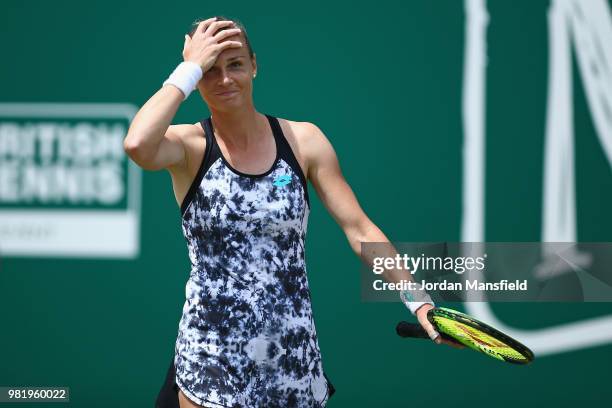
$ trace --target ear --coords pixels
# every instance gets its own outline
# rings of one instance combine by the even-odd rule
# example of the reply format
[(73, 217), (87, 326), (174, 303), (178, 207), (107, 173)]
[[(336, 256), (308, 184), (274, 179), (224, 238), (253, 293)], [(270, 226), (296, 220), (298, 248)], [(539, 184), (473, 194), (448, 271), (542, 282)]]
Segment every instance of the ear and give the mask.
[(255, 77), (257, 73), (257, 69), (256, 54), (253, 54), (253, 58), (252, 56), (251, 61), (253, 68), (253, 77)]

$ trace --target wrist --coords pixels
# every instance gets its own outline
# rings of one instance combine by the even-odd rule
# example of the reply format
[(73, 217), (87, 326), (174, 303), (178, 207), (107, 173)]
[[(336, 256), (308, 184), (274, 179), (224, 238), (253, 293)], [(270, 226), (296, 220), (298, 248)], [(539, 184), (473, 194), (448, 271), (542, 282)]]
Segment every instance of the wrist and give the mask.
[[(425, 311), (435, 307), (434, 303), (422, 302), (415, 310), (414, 314), (417, 315), (422, 310), (424, 310)], [(423, 307), (427, 305), (431, 306), (429, 307)]]
[(411, 314), (416, 315), (417, 310), (421, 308), (424, 304), (429, 304), (434, 307), (436, 306), (433, 301), (426, 291), (422, 289), (421, 285), (416, 285), (416, 288), (411, 290), (406, 290), (400, 291), (400, 297), (405, 306), (410, 310)]
[(192, 91), (196, 88), (197, 84), (203, 75), (203, 71), (200, 65), (191, 61), (183, 61), (178, 65), (163, 84), (163, 86), (172, 85), (179, 89), (184, 95), (184, 99), (185, 101)]

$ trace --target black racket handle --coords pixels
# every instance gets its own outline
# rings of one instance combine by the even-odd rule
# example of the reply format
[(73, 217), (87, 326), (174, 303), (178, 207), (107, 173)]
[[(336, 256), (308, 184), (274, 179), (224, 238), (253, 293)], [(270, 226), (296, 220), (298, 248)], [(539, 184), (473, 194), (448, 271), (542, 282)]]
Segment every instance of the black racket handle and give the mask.
[[(404, 321), (402, 321), (397, 324), (396, 329), (397, 334), (401, 337), (408, 338), (416, 338), (431, 339), (427, 333), (420, 324), (416, 323), (411, 323)], [(440, 333), (441, 338), (448, 340), (453, 340), (451, 337), (443, 333)]]
[(397, 334), (401, 337), (423, 338), (430, 339), (427, 333), (420, 324), (416, 323), (411, 323), (404, 321), (402, 321), (397, 324), (396, 329)]

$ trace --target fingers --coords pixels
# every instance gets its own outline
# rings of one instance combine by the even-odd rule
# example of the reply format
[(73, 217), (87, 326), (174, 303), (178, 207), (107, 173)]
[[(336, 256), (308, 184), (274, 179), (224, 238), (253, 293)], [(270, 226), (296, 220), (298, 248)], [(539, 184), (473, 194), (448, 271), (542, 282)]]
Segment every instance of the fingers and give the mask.
[(437, 344), (444, 344), (452, 347), (458, 349), (462, 349), (466, 347), (463, 344), (458, 342), (453, 339), (444, 337), (432, 327), (432, 331), (428, 333), (431, 339)]
[(226, 41), (219, 43), (216, 47), (219, 51), (223, 50), (227, 48), (238, 48), (242, 47), (243, 44), (241, 42), (237, 41)]
[(225, 27), (234, 26), (234, 22), (232, 21), (215, 21), (208, 25), (204, 32), (205, 35), (212, 36), (221, 28)]
[(195, 32), (198, 33), (204, 33), (207, 28), (210, 24), (216, 20), (216, 19), (214, 16), (213, 18), (209, 18), (200, 22)]
[(424, 327), (431, 340), (435, 342), (436, 344), (440, 344), (444, 341), (443, 340), (439, 332), (438, 333), (430, 323), (427, 328), (424, 324)]
[(458, 342), (452, 340), (442, 339), (442, 343), (450, 346), (457, 349), (462, 349), (466, 347), (462, 344)]
[(419, 322), (428, 335), (432, 340), (438, 344), (439, 344), (441, 340), (439, 334), (435, 329), (431, 323), (430, 323), (425, 314), (419, 313), (417, 313), (417, 318)]
[(240, 34), (241, 30), (238, 28), (233, 28), (235, 29), (230, 29), (222, 30), (218, 31), (213, 37), (217, 42), (219, 42), (224, 39), (232, 36)]
[(429, 321), (426, 317), (426, 314), (423, 313), (418, 315), (419, 322), (423, 328), (427, 333), (432, 340), (437, 344), (444, 344), (450, 346), (454, 348), (461, 349), (465, 348), (464, 345), (452, 339), (444, 337), (439, 333)]

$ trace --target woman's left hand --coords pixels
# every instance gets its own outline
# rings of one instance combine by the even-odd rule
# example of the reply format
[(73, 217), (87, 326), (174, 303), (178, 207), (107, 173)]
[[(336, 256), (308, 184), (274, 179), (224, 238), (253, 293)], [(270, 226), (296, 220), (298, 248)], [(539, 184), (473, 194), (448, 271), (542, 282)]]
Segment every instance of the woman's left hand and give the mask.
[(453, 340), (444, 338), (440, 335), (429, 321), (427, 317), (427, 312), (435, 307), (430, 304), (424, 304), (416, 310), (416, 315), (418, 320), (421, 325), (425, 330), (433, 341), (437, 344), (445, 344), (455, 348), (461, 349), (466, 347), (464, 345)]

